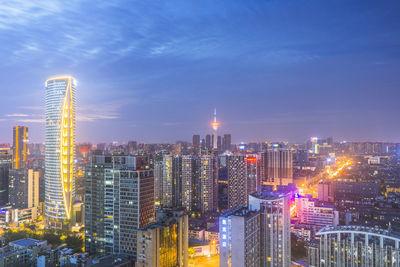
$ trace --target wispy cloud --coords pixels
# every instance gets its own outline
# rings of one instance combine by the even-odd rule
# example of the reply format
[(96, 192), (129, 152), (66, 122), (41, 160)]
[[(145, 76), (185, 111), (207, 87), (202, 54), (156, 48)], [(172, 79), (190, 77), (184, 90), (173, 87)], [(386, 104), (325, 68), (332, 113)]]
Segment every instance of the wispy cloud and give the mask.
[(120, 100), (109, 102), (103, 103), (99, 105), (83, 105), (78, 107), (77, 114), (77, 121), (86, 122), (92, 122), (98, 120), (109, 120), (116, 119), (120, 118), (119, 111), (123, 106), (136, 102), (134, 99), (129, 98), (127, 99)]
[(37, 119), (31, 118), (33, 119), (20, 119), (16, 120), (17, 122), (32, 123), (43, 123), (46, 121), (43, 119)]
[(22, 0), (15, 0), (11, 1), (2, 1), (0, 11), (0, 29), (10, 29), (16, 25), (26, 25), (40, 18), (53, 14), (60, 12), (63, 8), (63, 1), (55, 0), (32, 0), (28, 1)]
[(19, 108), (28, 110), (43, 111), (45, 109), (44, 106), (20, 106)]
[(86, 122), (92, 122), (98, 120), (102, 120), (107, 119), (105, 120), (112, 119), (117, 119), (120, 117), (117, 115), (110, 115), (92, 114), (78, 114), (77, 117), (77, 121)]
[(30, 114), (15, 113), (11, 114), (7, 114), (4, 116), (9, 117), (28, 117), (29, 115)]
[(181, 122), (164, 122), (163, 125), (166, 126), (170, 127), (171, 126), (176, 126), (184, 124)]

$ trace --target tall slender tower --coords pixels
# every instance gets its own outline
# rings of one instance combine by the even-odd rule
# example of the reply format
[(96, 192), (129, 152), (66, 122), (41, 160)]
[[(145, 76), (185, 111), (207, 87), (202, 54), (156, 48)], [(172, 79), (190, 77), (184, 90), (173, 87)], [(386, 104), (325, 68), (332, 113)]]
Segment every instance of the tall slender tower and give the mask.
[(45, 84), (46, 88), (46, 142), (45, 165), (45, 215), (50, 225), (57, 226), (71, 218), (71, 209), (75, 191), (75, 168), (74, 164), (75, 152), (75, 94), (76, 80), (70, 76), (62, 76), (48, 79)]
[(213, 140), (213, 149), (216, 150), (217, 150), (217, 131), (220, 124), (217, 120), (216, 113), (216, 107), (214, 110), (214, 120), (211, 124), (212, 127), (214, 131)]
[(23, 168), (27, 160), (28, 150), (27, 148), (28, 144), (28, 127), (24, 126), (14, 126), (13, 129), (13, 169), (18, 169)]

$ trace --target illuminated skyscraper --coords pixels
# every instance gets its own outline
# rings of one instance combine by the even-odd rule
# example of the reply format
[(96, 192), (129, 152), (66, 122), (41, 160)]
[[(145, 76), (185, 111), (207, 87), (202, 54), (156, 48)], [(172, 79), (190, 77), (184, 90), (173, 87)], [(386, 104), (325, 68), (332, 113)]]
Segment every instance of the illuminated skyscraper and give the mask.
[(62, 77), (54, 77), (47, 80), (45, 84), (46, 88), (46, 144), (45, 167), (45, 214), (48, 221), (53, 225), (57, 222), (62, 222), (71, 218), (71, 209), (74, 196), (75, 187), (74, 182), (75, 168), (74, 164), (75, 152), (75, 94), (76, 80), (70, 76), (64, 76)]
[(281, 266), (286, 267), (291, 266), (290, 219), (290, 193), (278, 192), (271, 192), (266, 191), (249, 195), (249, 209), (254, 211), (255, 210), (260, 212), (260, 217), (261, 229), (260, 234), (261, 238), (260, 242), (261, 254), (261, 266)]
[(14, 126), (13, 129), (13, 169), (21, 169), (26, 162), (28, 153), (28, 127), (24, 126)]

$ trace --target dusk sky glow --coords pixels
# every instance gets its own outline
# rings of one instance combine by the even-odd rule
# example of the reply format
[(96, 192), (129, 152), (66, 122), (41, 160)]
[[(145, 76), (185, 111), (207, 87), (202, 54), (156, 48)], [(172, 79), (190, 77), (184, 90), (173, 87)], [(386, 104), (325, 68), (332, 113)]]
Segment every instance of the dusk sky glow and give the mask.
[(286, 140), (292, 142), (303, 142), (311, 136), (333, 136), (335, 140), (386, 141), (400, 142), (400, 1), (341, 0), (337, 1), (303, 0), (253, 0), (155, 1), (118, 0), (102, 1), (76, 0), (65, 1), (57, 0), (5, 1), (0, 4), (0, 89), (1, 95), (0, 118), (0, 142), (12, 142), (12, 125), (27, 125), (31, 142), (44, 142), (44, 82), (48, 77), (68, 73), (77, 79), (77, 142), (123, 141), (158, 142), (190, 141), (193, 134), (212, 133), (211, 123), (215, 106), (220, 123), (219, 134), (231, 133), (233, 142), (269, 141)]

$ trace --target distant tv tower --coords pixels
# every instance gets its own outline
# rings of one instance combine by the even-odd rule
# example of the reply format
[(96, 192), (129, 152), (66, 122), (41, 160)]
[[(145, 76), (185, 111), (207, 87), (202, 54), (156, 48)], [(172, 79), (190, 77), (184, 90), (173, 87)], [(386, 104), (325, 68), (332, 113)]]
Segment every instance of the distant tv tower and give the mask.
[(217, 150), (217, 132), (218, 128), (220, 125), (221, 124), (217, 121), (216, 112), (216, 107), (214, 110), (214, 120), (211, 124), (212, 127), (214, 131), (213, 140), (213, 149)]

